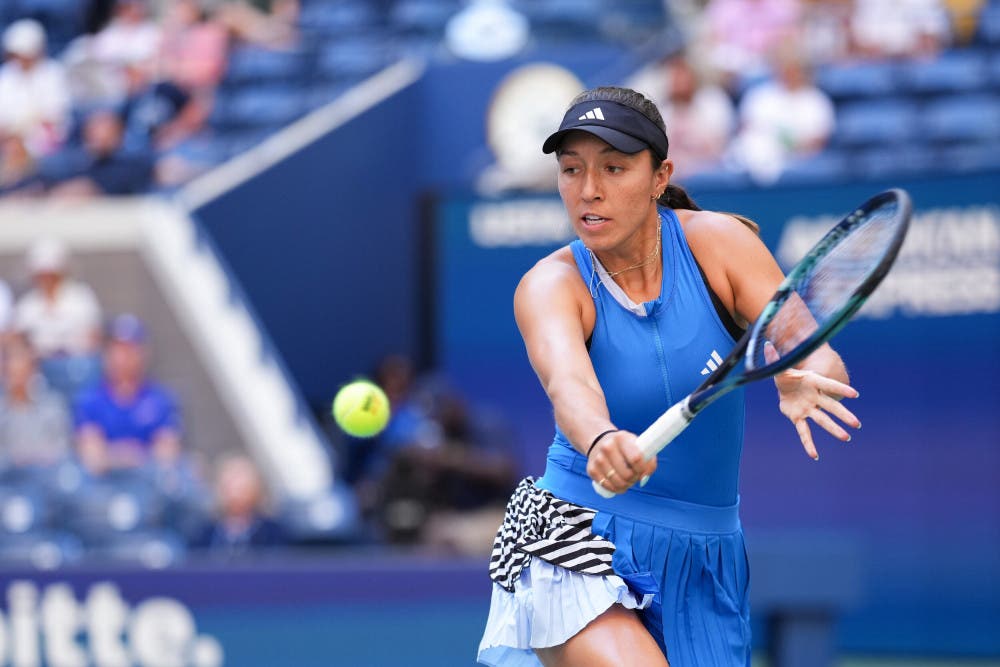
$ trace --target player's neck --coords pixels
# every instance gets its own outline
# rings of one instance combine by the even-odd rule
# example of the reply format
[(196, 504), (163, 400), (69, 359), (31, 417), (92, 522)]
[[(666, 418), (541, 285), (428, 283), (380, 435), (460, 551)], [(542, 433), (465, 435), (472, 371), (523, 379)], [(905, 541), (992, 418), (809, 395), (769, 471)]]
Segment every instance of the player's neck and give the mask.
[(645, 225), (635, 236), (637, 242), (628, 244), (631, 248), (624, 248), (620, 251), (608, 250), (599, 254), (592, 252), (593, 257), (607, 273), (608, 277), (614, 280), (627, 290), (631, 287), (640, 289), (652, 282), (658, 282), (662, 271), (662, 232), (659, 217), (656, 215), (655, 221), (649, 225)]

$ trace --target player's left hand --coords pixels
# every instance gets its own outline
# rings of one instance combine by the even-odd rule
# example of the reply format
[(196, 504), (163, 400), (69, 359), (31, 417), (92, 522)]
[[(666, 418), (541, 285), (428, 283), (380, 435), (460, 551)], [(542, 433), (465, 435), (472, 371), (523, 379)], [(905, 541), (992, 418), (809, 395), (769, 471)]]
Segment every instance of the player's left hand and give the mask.
[[(854, 428), (860, 428), (861, 424), (858, 418), (840, 402), (844, 398), (855, 398), (860, 394), (849, 385), (824, 376), (814, 371), (791, 368), (774, 377), (779, 394), (779, 409), (795, 426), (806, 453), (816, 461), (819, 457), (812, 436), (809, 419), (838, 439), (845, 442), (851, 439), (849, 434), (833, 417)], [(765, 347), (765, 357), (769, 363), (777, 360), (779, 353), (768, 343)]]

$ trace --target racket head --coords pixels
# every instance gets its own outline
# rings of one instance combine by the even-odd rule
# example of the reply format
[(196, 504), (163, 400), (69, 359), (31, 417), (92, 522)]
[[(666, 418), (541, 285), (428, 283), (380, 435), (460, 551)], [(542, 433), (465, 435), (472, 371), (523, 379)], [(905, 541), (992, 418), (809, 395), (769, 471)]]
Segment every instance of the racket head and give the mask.
[[(798, 363), (840, 330), (865, 302), (887, 274), (896, 258), (905, 238), (912, 212), (912, 203), (907, 193), (900, 189), (891, 189), (874, 196), (844, 218), (821, 239), (790, 272), (746, 335), (747, 341), (744, 359), (746, 381), (773, 375)], [(775, 356), (766, 350), (769, 344), (774, 346)]]

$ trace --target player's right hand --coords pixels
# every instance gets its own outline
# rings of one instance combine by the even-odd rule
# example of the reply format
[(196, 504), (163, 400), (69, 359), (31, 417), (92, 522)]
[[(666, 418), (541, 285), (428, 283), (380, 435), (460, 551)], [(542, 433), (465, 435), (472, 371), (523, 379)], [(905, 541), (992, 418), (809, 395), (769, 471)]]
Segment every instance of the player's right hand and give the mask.
[(651, 476), (657, 467), (656, 458), (645, 460), (637, 444), (637, 435), (626, 431), (617, 431), (602, 438), (591, 452), (587, 465), (587, 473), (595, 483), (612, 492), (619, 494), (624, 492), (631, 486), (645, 477)]

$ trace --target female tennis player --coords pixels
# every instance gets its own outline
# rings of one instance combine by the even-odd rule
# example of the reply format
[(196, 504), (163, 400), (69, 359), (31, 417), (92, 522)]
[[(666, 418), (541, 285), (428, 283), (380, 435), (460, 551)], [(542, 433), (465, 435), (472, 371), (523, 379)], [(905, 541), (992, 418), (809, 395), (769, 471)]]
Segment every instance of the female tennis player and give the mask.
[[(733, 215), (699, 210), (682, 189), (670, 183), (672, 169), (664, 124), (656, 106), (640, 94), (625, 88), (595, 88), (574, 99), (558, 130), (545, 141), (543, 151), (558, 156), (558, 189), (579, 239), (538, 262), (523, 278), (515, 293), (515, 315), (531, 362), (553, 406), (556, 428), (543, 478), (522, 480), (510, 501), (491, 556), (492, 604), (478, 659), (487, 665), (602, 666), (749, 666), (748, 568), (738, 510), (738, 471), (743, 439), (744, 398), (740, 389), (719, 400), (652, 461), (642, 459), (635, 438), (667, 408), (695, 388), (758, 315), (784, 277), (750, 221)], [(806, 453), (818, 459), (808, 419), (843, 441), (850, 435), (833, 417), (854, 428), (861, 423), (839, 400), (856, 396), (839, 355), (825, 345), (797, 367), (776, 377), (780, 410), (793, 422)], [(592, 482), (620, 495), (607, 500), (595, 493)]]

